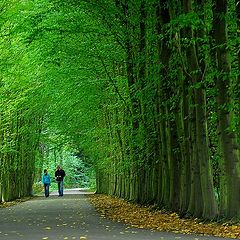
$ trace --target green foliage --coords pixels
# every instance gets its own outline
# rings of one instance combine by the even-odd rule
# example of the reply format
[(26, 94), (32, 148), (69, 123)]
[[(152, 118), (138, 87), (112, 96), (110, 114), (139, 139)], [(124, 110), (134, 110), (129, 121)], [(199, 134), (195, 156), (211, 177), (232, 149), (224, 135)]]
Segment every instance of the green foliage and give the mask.
[[(0, 55), (1, 59), (0, 70), (0, 182), (3, 187), (0, 193), (5, 200), (31, 194), (33, 178), (39, 183), (44, 168), (48, 169), (53, 181), (52, 188), (56, 187), (53, 178), (56, 165), (61, 164), (66, 172), (66, 186), (93, 187), (96, 173), (98, 191), (113, 194), (143, 203), (149, 202), (159, 204), (166, 208), (182, 212), (191, 211), (194, 215), (201, 216), (207, 212), (205, 203), (212, 201), (201, 196), (212, 187), (204, 185), (203, 175), (196, 177), (197, 174), (207, 174), (208, 183), (212, 178), (221, 202), (221, 173), (225, 171), (221, 163), (223, 156), (219, 153), (223, 149), (219, 142), (219, 123), (222, 119), (219, 115), (220, 110), (226, 110), (226, 114), (230, 113), (230, 124), (224, 129), (239, 137), (239, 57), (237, 29), (239, 21), (234, 1), (228, 1), (228, 13), (217, 16), (219, 20), (226, 20), (228, 25), (228, 41), (216, 43), (218, 38), (212, 33), (217, 30), (213, 20), (216, 16), (212, 1), (207, 1), (201, 4), (187, 0), (184, 5), (178, 1), (122, 1), (102, 0), (94, 1), (58, 0), (20, 1), (10, 0), (0, 2)], [(229, 71), (218, 69), (218, 51), (227, 49), (226, 60), (230, 66)], [(220, 105), (217, 99), (220, 89), (216, 82), (221, 80), (228, 82), (226, 89), (227, 100)], [(191, 188), (200, 179), (201, 190), (198, 196)], [(26, 178), (14, 175), (17, 168)], [(17, 185), (16, 189), (9, 189), (10, 181)], [(36, 182), (34, 186), (35, 191), (39, 187)]]

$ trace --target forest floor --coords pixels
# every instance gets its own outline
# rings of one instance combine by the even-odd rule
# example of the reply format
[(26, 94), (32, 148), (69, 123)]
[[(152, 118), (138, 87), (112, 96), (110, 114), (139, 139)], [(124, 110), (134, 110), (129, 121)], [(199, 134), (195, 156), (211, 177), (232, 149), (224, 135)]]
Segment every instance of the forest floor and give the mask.
[(118, 222), (122, 222), (136, 228), (157, 230), (162, 231), (178, 233), (189, 234), (196, 234), (214, 236), (230, 238), (240, 238), (240, 224), (231, 224), (230, 222), (226, 222), (221, 224), (215, 222), (211, 222), (205, 223), (197, 219), (183, 219), (179, 217), (176, 213), (166, 213), (166, 211), (155, 210), (152, 206), (142, 206), (125, 201), (125, 200), (99, 194), (90, 195), (90, 200), (100, 214), (105, 217)]

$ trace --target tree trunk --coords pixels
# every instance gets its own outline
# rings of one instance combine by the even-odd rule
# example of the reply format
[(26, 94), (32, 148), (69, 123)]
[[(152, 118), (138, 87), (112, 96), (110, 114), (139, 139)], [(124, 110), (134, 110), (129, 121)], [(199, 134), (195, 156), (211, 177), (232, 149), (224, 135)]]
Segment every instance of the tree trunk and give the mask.
[(218, 71), (217, 82), (217, 86), (218, 94), (217, 98), (218, 108), (218, 136), (220, 148), (220, 154), (223, 159), (225, 174), (225, 190), (221, 191), (226, 193), (226, 196), (222, 196), (223, 204), (220, 205), (224, 207), (220, 212), (224, 212), (225, 216), (229, 218), (240, 218), (240, 208), (239, 204), (240, 200), (240, 189), (239, 162), (240, 162), (239, 155), (239, 148), (237, 144), (237, 140), (236, 135), (231, 129), (231, 122), (232, 118), (230, 110), (231, 100), (230, 92), (229, 88), (231, 84), (231, 68), (228, 51), (227, 28), (226, 18), (227, 14), (227, 0), (220, 0), (216, 2), (216, 7), (214, 17), (215, 40), (216, 44), (216, 59)]
[[(194, 172), (200, 175), (195, 177), (200, 178), (201, 183), (201, 187), (203, 202), (203, 208), (202, 217), (210, 219), (215, 217), (218, 213), (216, 200), (214, 195), (213, 186), (213, 179), (211, 171), (208, 142), (207, 120), (206, 115), (206, 105), (205, 88), (203, 83), (204, 77), (204, 70), (200, 68), (197, 53), (196, 45), (192, 41), (186, 49), (188, 63), (188, 67), (190, 78), (192, 82), (194, 90), (193, 93), (194, 97), (193, 99), (195, 108), (194, 113), (196, 114), (194, 118), (195, 120), (196, 128), (193, 129), (196, 131), (196, 139), (194, 139), (195, 151), (193, 152), (197, 155), (193, 158), (199, 162), (199, 171)], [(192, 12), (192, 0), (184, 0), (184, 10), (187, 14)], [(194, 39), (195, 37), (192, 27), (186, 27), (185, 32), (187, 39)], [(204, 37), (204, 36), (199, 29), (196, 36), (200, 37)], [(194, 194), (193, 190), (190, 194)], [(205, 5), (202, 3), (202, 8)], [(193, 164), (197, 167), (198, 164)]]

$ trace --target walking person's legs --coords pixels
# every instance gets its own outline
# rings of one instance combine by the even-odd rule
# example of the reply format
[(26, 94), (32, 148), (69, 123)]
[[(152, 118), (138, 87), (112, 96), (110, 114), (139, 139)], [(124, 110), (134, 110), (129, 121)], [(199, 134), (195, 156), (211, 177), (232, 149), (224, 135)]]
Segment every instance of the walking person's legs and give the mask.
[(46, 192), (45, 196), (48, 197), (49, 197), (49, 184), (47, 184), (46, 187)]
[(61, 186), (61, 181), (58, 181), (58, 192), (60, 197), (61, 195), (61, 187), (60, 184)]
[(60, 181), (60, 188), (59, 195), (62, 196), (63, 196), (63, 181)]
[(44, 184), (44, 189), (45, 197), (48, 197), (49, 195), (49, 185), (48, 184)]

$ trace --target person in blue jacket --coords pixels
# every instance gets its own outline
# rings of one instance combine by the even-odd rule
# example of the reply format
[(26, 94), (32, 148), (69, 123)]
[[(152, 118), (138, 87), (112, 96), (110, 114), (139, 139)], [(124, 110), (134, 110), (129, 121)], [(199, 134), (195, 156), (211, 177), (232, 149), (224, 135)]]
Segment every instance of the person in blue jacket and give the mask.
[(49, 187), (51, 183), (50, 175), (48, 173), (47, 169), (44, 169), (44, 174), (42, 176), (42, 182), (44, 186), (44, 189), (45, 197), (49, 197)]

